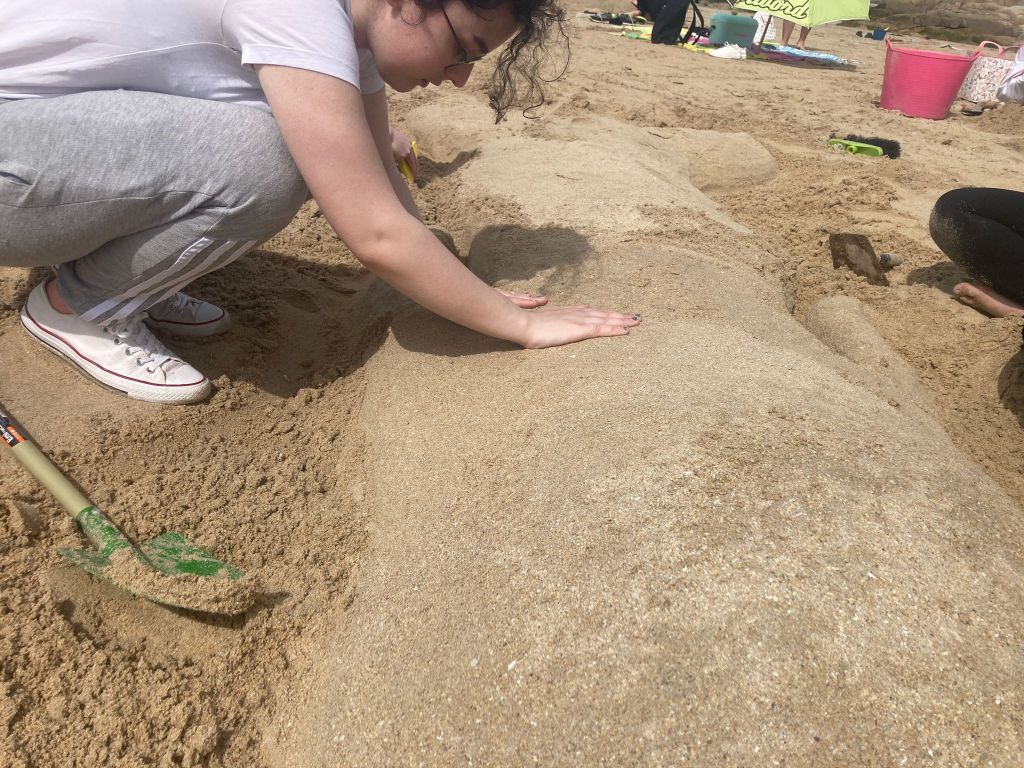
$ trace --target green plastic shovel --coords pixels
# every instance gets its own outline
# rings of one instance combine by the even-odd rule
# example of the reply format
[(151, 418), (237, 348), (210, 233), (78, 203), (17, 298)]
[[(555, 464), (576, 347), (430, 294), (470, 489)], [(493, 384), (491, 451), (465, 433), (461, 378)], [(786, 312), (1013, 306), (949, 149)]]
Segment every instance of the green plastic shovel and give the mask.
[(237, 568), (219, 561), (210, 553), (190, 543), (179, 533), (164, 533), (137, 546), (78, 489), (36, 446), (10, 416), (0, 409), (0, 436), (27, 470), (48, 490), (75, 520), (94, 549), (57, 549), (61, 555), (95, 576), (139, 596), (161, 604), (211, 613), (237, 614), (251, 607), (256, 595), (255, 589)]
[(883, 154), (883, 150), (880, 146), (850, 140), (835, 138), (830, 138), (827, 142), (828, 146), (841, 149), (850, 154), (860, 154), (872, 157), (881, 157)]

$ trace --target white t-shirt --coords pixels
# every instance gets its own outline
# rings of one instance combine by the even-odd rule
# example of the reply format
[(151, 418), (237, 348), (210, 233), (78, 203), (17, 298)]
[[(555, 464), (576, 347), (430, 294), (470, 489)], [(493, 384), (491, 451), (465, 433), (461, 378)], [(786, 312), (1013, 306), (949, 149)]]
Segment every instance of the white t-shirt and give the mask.
[(0, 0), (0, 99), (43, 98), (84, 91), (121, 89), (148, 91), (229, 102), (269, 110), (253, 66), (257, 64), (277, 64), (315, 71), (343, 79), (368, 94), (384, 87), (369, 49), (356, 49), (349, 0)]
[(1016, 58), (1009, 68), (1004, 79), (998, 89), (997, 97), (1000, 101), (1013, 102), (1024, 102), (1024, 40), (1022, 40)]

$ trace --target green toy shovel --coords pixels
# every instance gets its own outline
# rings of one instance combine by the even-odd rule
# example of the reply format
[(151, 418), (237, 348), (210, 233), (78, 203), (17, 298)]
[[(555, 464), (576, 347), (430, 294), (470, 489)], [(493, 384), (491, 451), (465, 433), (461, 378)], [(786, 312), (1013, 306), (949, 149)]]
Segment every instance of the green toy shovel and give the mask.
[(190, 543), (178, 533), (164, 533), (137, 546), (108, 518), (85, 497), (37, 447), (4, 411), (0, 409), (0, 436), (27, 470), (47, 489), (74, 519), (95, 549), (57, 549), (61, 555), (95, 576), (136, 595), (161, 604), (210, 613), (237, 614), (251, 606), (256, 596), (254, 588), (238, 569), (219, 561), (208, 552)]
[(872, 157), (881, 157), (883, 154), (883, 149), (875, 145), (844, 139), (832, 138), (827, 141), (828, 146), (841, 149), (850, 154), (860, 154)]

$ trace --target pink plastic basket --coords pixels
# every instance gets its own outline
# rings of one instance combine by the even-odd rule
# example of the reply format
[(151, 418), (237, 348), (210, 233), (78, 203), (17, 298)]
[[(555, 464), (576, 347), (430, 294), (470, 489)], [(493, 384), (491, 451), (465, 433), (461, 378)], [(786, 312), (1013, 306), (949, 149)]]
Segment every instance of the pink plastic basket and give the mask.
[(905, 48), (894, 48), (887, 37), (886, 42), (887, 47), (880, 105), (884, 109), (897, 110), (908, 116), (932, 119), (943, 119), (947, 117), (951, 106), (970, 68), (980, 54), (980, 49), (968, 56)]

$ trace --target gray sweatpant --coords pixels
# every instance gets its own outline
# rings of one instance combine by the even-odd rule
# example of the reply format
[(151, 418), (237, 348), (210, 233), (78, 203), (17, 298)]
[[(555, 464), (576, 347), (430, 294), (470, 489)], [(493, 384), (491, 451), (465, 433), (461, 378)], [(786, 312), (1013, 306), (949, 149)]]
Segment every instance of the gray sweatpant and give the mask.
[(198, 277), (222, 267), (287, 226), (308, 194), (271, 115), (255, 109), (212, 101), (130, 91), (100, 91), (42, 99), (0, 101), (0, 266), (56, 266), (61, 293), (76, 315), (103, 324), (128, 317), (173, 294)]

